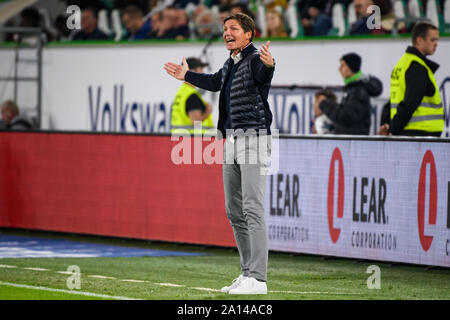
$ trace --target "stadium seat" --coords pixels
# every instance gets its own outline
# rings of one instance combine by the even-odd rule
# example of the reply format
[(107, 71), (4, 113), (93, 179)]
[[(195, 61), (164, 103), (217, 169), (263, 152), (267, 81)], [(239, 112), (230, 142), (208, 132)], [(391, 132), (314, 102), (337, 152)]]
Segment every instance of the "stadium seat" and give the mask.
[[(196, 38), (195, 33), (194, 13), (197, 7), (196, 5), (191, 2), (187, 4), (185, 8), (185, 11), (188, 17), (188, 25), (190, 33), (190, 39), (193, 40)], [(156, 11), (151, 11), (150, 13), (152, 14), (156, 13)], [(149, 14), (149, 18), (151, 18), (151, 15)]]
[(117, 10), (113, 10), (111, 14), (112, 22), (112, 27), (114, 35), (114, 39), (115, 41), (119, 41), (122, 39), (123, 35), (124, 34), (119, 10), (115, 9)]
[(397, 18), (402, 19), (406, 18), (406, 14), (405, 5), (403, 1), (401, 0), (396, 0), (395, 2), (394, 0), (393, 7), (394, 13), (396, 17)]
[(438, 10), (438, 6), (437, 8), (435, 0), (428, 0), (426, 3), (426, 12), (425, 16), (430, 19), (433, 24), (437, 27), (439, 28), (439, 19), (438, 14), (439, 16)]
[(46, 30), (52, 34), (52, 36), (56, 36), (58, 32), (57, 31), (54, 27), (49, 14), (48, 10), (43, 8), (40, 8), (38, 11), (42, 18), (43, 28), (44, 26)]
[(329, 35), (342, 36), (344, 36), (346, 32), (346, 24), (345, 13), (344, 5), (340, 3), (337, 3), (333, 5), (332, 10), (332, 28), (330, 31)]
[(445, 0), (444, 5), (444, 9), (443, 7), (444, 12), (443, 13), (444, 27), (445, 32), (450, 32), (450, 0)]
[(108, 11), (105, 9), (101, 10), (100, 10), (98, 14), (98, 29), (105, 33), (108, 37), (111, 35), (111, 30), (109, 24)]
[(255, 22), (258, 28), (260, 29), (261, 33), (261, 37), (263, 37), (263, 38), (267, 36), (267, 31), (266, 14), (266, 10), (264, 5), (262, 1), (259, 1), (257, 6), (257, 10), (256, 15)]
[(215, 19), (217, 19), (219, 14), (220, 9), (219, 6), (220, 5), (214, 5), (210, 7), (212, 13)]
[(409, 16), (418, 18), (424, 16), (422, 3), (421, 0), (409, 0), (408, 5), (408, 10)]
[(297, 1), (291, 0), (284, 14), (285, 20), (288, 27), (289, 37), (291, 38), (295, 38), (303, 35), (303, 30), (300, 21), (297, 9), (296, 2)]
[(354, 4), (352, 1), (348, 6), (347, 11), (347, 15), (348, 25), (350, 26), (355, 22), (357, 21), (356, 13), (354, 8)]
[(394, 25), (392, 30), (392, 34), (394, 35), (398, 35), (400, 28), (404, 31), (406, 31), (410, 23), (410, 18), (406, 9), (407, 5), (407, 4), (406, 0), (395, 0), (393, 3), (393, 10), (396, 18), (395, 19)]

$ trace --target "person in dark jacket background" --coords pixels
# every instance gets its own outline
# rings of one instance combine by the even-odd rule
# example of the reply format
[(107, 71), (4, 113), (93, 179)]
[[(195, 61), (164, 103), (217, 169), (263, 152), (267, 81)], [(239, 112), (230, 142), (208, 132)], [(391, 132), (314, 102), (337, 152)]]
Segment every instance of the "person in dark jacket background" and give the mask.
[[(223, 39), (230, 54), (222, 69), (214, 74), (202, 74), (189, 71), (185, 58), (182, 65), (167, 62), (164, 67), (168, 74), (180, 80), (186, 81), (200, 88), (212, 91), (220, 91), (218, 130), (226, 140), (224, 146), (223, 180), (226, 212), (233, 230), (240, 257), (241, 273), (229, 286), (222, 287), (221, 291), (231, 294), (267, 294), (268, 239), (264, 205), (266, 177), (271, 149), (270, 128), (272, 117), (267, 100), (273, 74), (275, 63), (269, 49), (270, 42), (263, 44), (259, 52), (252, 43), (256, 32), (253, 18), (241, 13), (237, 13), (224, 19)], [(259, 158), (248, 161), (246, 159), (256, 155)], [(262, 150), (267, 146), (266, 153)]]
[(355, 53), (350, 53), (343, 56), (340, 60), (340, 66), (339, 70), (344, 80), (345, 84), (344, 90), (345, 94), (340, 104), (331, 101), (323, 95), (319, 95), (316, 99), (320, 110), (332, 120), (335, 126), (334, 134), (359, 135), (368, 135), (371, 124), (371, 109), (370, 96), (374, 97), (380, 95), (382, 91), (382, 84), (380, 80), (373, 76), (366, 76), (361, 73), (361, 57)]
[(105, 40), (109, 37), (102, 31), (98, 27), (98, 12), (92, 7), (88, 7), (83, 9), (81, 17), (81, 30), (76, 31), (71, 35), (71, 39), (75, 41), (80, 40)]

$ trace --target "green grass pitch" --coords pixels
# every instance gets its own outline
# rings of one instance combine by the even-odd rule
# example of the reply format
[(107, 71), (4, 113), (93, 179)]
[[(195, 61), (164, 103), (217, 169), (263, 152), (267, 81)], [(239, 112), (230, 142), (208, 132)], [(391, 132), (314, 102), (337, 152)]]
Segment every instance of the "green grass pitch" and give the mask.
[[(158, 300), (188, 300), (269, 299), (277, 300), (328, 299), (450, 299), (450, 269), (428, 269), (423, 266), (397, 265), (374, 261), (357, 262), (351, 259), (325, 259), (319, 256), (305, 255), (295, 255), (271, 252), (269, 256), (268, 281), (268, 295), (237, 296), (220, 293), (220, 287), (227, 285), (240, 273), (238, 252), (234, 249), (155, 243), (140, 241), (92, 238), (81, 237), (81, 239), (111, 244), (130, 245), (158, 249), (208, 253), (206, 256), (115, 258), (40, 258), (0, 259), (0, 300), (15, 299), (23, 300), (116, 299), (126, 298)], [(380, 289), (368, 289), (367, 282), (370, 275), (366, 272), (369, 265), (377, 265), (380, 269)], [(67, 286), (69, 275), (66, 268), (73, 265), (80, 267), (80, 289), (71, 290)]]

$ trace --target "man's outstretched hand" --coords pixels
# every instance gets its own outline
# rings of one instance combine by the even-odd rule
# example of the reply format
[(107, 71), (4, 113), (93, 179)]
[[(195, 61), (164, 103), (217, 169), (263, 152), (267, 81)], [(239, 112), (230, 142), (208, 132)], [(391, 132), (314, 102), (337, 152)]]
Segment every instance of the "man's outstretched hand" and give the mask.
[(268, 67), (273, 67), (274, 65), (274, 60), (271, 54), (269, 49), (270, 43), (270, 41), (267, 41), (266, 44), (263, 44), (260, 50), (260, 58), (263, 63)]
[(182, 65), (180, 65), (170, 62), (164, 64), (164, 68), (168, 74), (179, 80), (183, 80), (184, 82), (186, 72), (190, 69), (189, 68), (186, 60), (184, 56), (183, 58)]

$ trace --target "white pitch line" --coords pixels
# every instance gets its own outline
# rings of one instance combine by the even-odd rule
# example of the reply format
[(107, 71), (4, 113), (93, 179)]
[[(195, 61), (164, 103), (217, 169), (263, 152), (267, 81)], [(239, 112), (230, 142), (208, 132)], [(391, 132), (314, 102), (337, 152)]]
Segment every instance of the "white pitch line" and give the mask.
[(108, 276), (96, 275), (88, 275), (88, 277), (102, 279), (106, 279), (117, 280), (117, 278)]
[(311, 292), (293, 291), (278, 291), (274, 290), (274, 291), (271, 290), (267, 292), (270, 293), (278, 293), (297, 294), (320, 294), (339, 295), (357, 295), (361, 293), (345, 293), (327, 292)]
[(42, 268), (30, 267), (25, 267), (27, 268), (22, 268), (26, 270), (39, 271), (52, 271), (49, 269)]
[(39, 286), (35, 286), (5, 282), (0, 281), (0, 285), (13, 287), (31, 289), (35, 290), (46, 291), (64, 293), (78, 295), (93, 297), (109, 299), (120, 300), (142, 300), (128, 297), (118, 296), (113, 296), (81, 291), (72, 291), (68, 290), (51, 288)]
[[(268, 293), (273, 293), (296, 294), (313, 294), (336, 295), (357, 295), (360, 293), (346, 293), (326, 292), (304, 291), (293, 291), (285, 290), (287, 291), (272, 290), (268, 290)], [(185, 287), (185, 288), (198, 290), (210, 292), (221, 292), (220, 290), (212, 288), (196, 287), (189, 287), (185, 285), (176, 284), (170, 283), (153, 283), (156, 285), (168, 287)], [(114, 277), (98, 275), (87, 275), (87, 277), (109, 280), (116, 280), (125, 282), (140, 283), (144, 283), (149, 282), (144, 280), (124, 279), (118, 279)], [(25, 267), (21, 269), (39, 271), (51, 271), (51, 270), (43, 268)], [(0, 264), (0, 268), (18, 268), (17, 266)], [(55, 271), (58, 273), (68, 275), (73, 275), (73, 272), (63, 271)], [(65, 290), (71, 293), (76, 293), (80, 291), (71, 291)], [(58, 288), (53, 290), (59, 290)]]
[(215, 292), (221, 292), (221, 290), (209, 288), (197, 287), (189, 287), (189, 289), (202, 290), (202, 291)]
[(67, 275), (73, 275), (74, 273), (73, 272), (63, 271), (56, 271), (56, 273)]
[(9, 265), (5, 265), (1, 264), (0, 267), (1, 268), (19, 268), (17, 266)]
[(117, 280), (125, 282), (140, 283), (144, 283), (147, 281), (142, 280), (126, 279), (119, 279)]
[(186, 287), (185, 285), (181, 285), (169, 283), (155, 283), (155, 285), (165, 286), (170, 287)]

